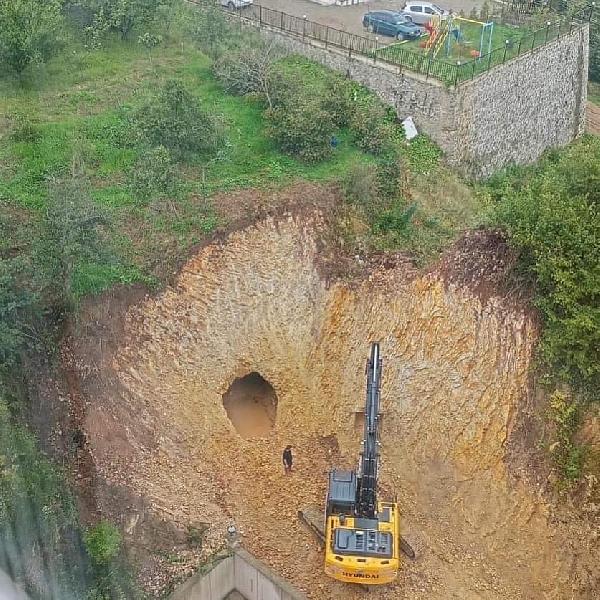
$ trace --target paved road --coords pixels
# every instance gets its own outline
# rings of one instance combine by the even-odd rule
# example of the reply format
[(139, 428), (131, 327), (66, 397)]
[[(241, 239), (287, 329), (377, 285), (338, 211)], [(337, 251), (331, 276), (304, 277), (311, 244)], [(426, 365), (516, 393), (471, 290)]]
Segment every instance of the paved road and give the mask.
[[(362, 26), (362, 15), (369, 10), (381, 9), (398, 10), (406, 3), (402, 0), (373, 0), (369, 2), (350, 6), (323, 6), (307, 0), (255, 0), (258, 4), (296, 16), (302, 16), (306, 15), (309, 20), (318, 22), (335, 28), (354, 33), (364, 35), (365, 31)], [(483, 0), (444, 0), (439, 2), (440, 6), (457, 12), (461, 10), (468, 14), (473, 7), (478, 7), (483, 4)]]

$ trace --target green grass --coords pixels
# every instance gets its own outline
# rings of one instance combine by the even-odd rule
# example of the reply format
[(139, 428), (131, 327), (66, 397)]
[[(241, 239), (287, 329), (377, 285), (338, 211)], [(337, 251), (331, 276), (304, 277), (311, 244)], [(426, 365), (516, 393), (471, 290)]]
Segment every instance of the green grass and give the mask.
[[(280, 186), (297, 179), (323, 181), (335, 178), (358, 161), (371, 160), (354, 147), (344, 132), (340, 135), (341, 144), (330, 160), (316, 165), (307, 165), (279, 152), (267, 136), (262, 112), (264, 108), (257, 99), (230, 96), (223, 91), (212, 76), (209, 59), (190, 44), (166, 44), (151, 56), (135, 44), (112, 41), (105, 49), (89, 52), (76, 42), (43, 69), (30, 73), (21, 84), (11, 81), (0, 81), (0, 121), (7, 125), (0, 151), (0, 200), (29, 212), (33, 229), (48, 200), (48, 180), (69, 176), (73, 167), (82, 168), (92, 184), (92, 196), (95, 202), (110, 210), (116, 224), (113, 242), (117, 252), (116, 260), (108, 264), (78, 265), (74, 286), (77, 297), (101, 291), (115, 284), (149, 279), (159, 264), (166, 269), (160, 256), (165, 247), (175, 245), (179, 252), (199, 240), (218, 225), (209, 205), (189, 198), (203, 198), (220, 191), (251, 187)], [(127, 115), (170, 78), (181, 79), (207, 110), (223, 118), (226, 135), (225, 149), (218, 159), (204, 164), (198, 159), (179, 167), (184, 192), (167, 206), (154, 207), (135, 199), (128, 188), (128, 174), (140, 153), (127, 122)], [(312, 78), (315, 85), (323, 74), (315, 71)], [(304, 66), (302, 76), (307, 78), (309, 70)]]

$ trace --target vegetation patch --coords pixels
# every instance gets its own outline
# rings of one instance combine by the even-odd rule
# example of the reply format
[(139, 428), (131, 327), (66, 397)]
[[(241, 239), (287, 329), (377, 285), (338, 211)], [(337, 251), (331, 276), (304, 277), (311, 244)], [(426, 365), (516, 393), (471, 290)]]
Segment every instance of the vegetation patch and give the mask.
[(583, 450), (573, 441), (579, 424), (579, 415), (580, 411), (577, 401), (564, 392), (557, 390), (550, 395), (549, 401), (548, 418), (552, 428), (550, 443), (548, 448), (561, 482), (567, 485), (571, 485), (577, 482), (581, 477), (583, 462)]
[(529, 277), (535, 289), (535, 301), (544, 321), (540, 353), (545, 364), (579, 388), (595, 395), (600, 378), (600, 138), (589, 136), (561, 152), (552, 152), (535, 167), (514, 170), (494, 178), (489, 186), (495, 205), (495, 220), (509, 232), (511, 243), (520, 253), (520, 263), (524, 276)]

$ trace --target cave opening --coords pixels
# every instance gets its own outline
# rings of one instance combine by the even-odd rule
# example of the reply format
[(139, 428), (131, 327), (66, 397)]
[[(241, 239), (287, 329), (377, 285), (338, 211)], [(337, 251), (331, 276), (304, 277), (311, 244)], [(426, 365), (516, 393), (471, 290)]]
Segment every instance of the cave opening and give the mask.
[(252, 372), (244, 376), (235, 379), (223, 396), (223, 405), (228, 416), (236, 431), (244, 438), (265, 437), (273, 428), (276, 420), (278, 399), (273, 386), (257, 372)]

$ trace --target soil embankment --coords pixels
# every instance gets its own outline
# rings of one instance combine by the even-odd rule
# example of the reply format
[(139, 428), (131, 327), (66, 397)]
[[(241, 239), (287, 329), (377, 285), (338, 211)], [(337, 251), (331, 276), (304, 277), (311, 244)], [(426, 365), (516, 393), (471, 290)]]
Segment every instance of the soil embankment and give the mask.
[[(525, 407), (536, 327), (529, 313), (516, 302), (506, 303), (489, 287), (482, 293), (461, 282), (457, 269), (469, 271), (466, 254), (441, 262), (440, 270), (420, 275), (396, 260), (371, 268), (359, 259), (352, 281), (330, 281), (325, 272), (328, 221), (319, 211), (309, 214), (268, 217), (200, 250), (187, 262), (171, 288), (131, 306), (102, 366), (77, 361), (88, 400), (85, 428), (100, 480), (144, 501), (119, 507), (130, 540), (147, 539), (149, 523), (160, 519), (180, 531), (206, 523), (202, 547), (180, 553), (179, 571), (189, 568), (222, 544), (228, 524), (236, 522), (246, 548), (315, 600), (362, 598), (364, 591), (335, 582), (323, 576), (320, 550), (295, 516), (299, 508), (323, 503), (328, 470), (333, 466), (355, 466), (360, 445), (355, 413), (363, 408), (365, 388), (364, 367), (371, 340), (380, 340), (384, 362), (381, 482), (383, 496), (397, 495), (402, 510), (404, 533), (417, 550), (417, 561), (406, 563), (395, 586), (369, 594), (373, 599), (558, 599), (596, 597), (598, 542), (574, 537), (570, 522), (557, 523), (551, 506), (526, 476), (517, 479), (507, 463), (507, 450), (515, 425)], [(223, 398), (234, 381), (256, 372), (271, 386), (277, 399), (260, 405), (268, 418), (240, 434), (230, 419)], [(281, 450), (289, 443), (295, 447), (295, 472), (286, 478), (281, 467)], [(471, 274), (479, 281), (498, 267), (486, 259)], [(147, 572), (147, 584), (158, 586), (162, 579)]]

